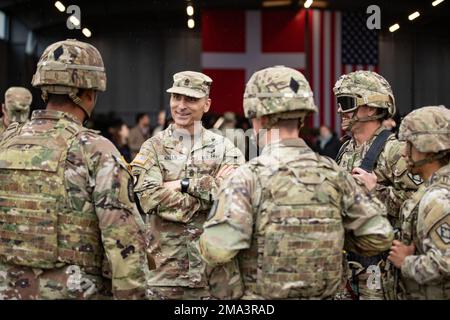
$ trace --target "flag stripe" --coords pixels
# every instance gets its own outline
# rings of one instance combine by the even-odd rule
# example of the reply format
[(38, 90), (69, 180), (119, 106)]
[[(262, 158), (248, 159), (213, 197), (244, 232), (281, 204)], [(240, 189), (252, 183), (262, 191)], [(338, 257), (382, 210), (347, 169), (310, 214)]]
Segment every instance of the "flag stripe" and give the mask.
[[(312, 91), (314, 92), (314, 82), (315, 76), (314, 78), (313, 59), (314, 55), (313, 44), (313, 10), (308, 10), (308, 36), (307, 34), (309, 52), (307, 52), (308, 58), (309, 81)], [(310, 116), (309, 119), (308, 126), (313, 128), (314, 124), (314, 116)], [(314, 93), (314, 98), (317, 102), (317, 98), (315, 93)]]
[(311, 54), (313, 55), (313, 62), (314, 82), (313, 89), (315, 93), (315, 102), (319, 109), (319, 112), (314, 115), (314, 127), (318, 127), (320, 125), (319, 116), (322, 107), (320, 98), (321, 96), (321, 88), (320, 83), (321, 79), (320, 74), (320, 59), (316, 58), (320, 56), (320, 11), (314, 10), (313, 13), (313, 27), (311, 31), (313, 34), (314, 39), (313, 44), (313, 49)]
[[(341, 12), (334, 12), (334, 20), (335, 26), (334, 30), (335, 34), (334, 33), (335, 47), (335, 63), (334, 65), (335, 69), (335, 73), (333, 86), (334, 88), (334, 83), (338, 80), (342, 73), (341, 60)], [(335, 132), (340, 136), (341, 131), (340, 128), (340, 118), (337, 114), (337, 109), (333, 92), (330, 92), (332, 99), (332, 105), (333, 115), (335, 116), (334, 125)]]
[(319, 110), (320, 124), (318, 125), (325, 123), (324, 110), (325, 105), (325, 101), (323, 91), (325, 86), (325, 82), (323, 69), (324, 63), (324, 30), (324, 13), (323, 15), (321, 11), (320, 14), (320, 68), (319, 72), (320, 76), (320, 112)]
[(323, 90), (324, 102), (323, 110), (324, 116), (324, 121), (323, 123), (332, 128), (331, 123), (331, 104), (329, 92), (332, 90), (330, 86), (332, 70), (331, 69), (331, 53), (332, 48), (331, 43), (331, 15), (330, 11), (324, 11), (324, 23), (323, 28), (324, 32), (324, 47), (323, 49), (325, 57), (323, 68), (324, 82)]

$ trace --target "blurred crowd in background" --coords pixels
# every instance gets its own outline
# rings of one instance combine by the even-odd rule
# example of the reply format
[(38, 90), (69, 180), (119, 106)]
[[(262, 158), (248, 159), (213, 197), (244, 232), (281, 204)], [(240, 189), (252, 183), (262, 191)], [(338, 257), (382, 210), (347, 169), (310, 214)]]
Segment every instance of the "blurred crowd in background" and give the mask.
[[(100, 114), (94, 115), (87, 125), (90, 128), (100, 131), (102, 135), (111, 140), (121, 153), (127, 162), (131, 162), (139, 151), (142, 144), (149, 138), (161, 131), (165, 129), (173, 122), (169, 113), (165, 111), (160, 111), (156, 118), (152, 118), (146, 113), (137, 113), (134, 126), (130, 127), (118, 116), (113, 112), (106, 114)], [(318, 128), (310, 128), (306, 126), (302, 128), (301, 136), (312, 149), (316, 152), (334, 159), (346, 137), (344, 132), (338, 133), (334, 132), (328, 127), (323, 125)], [(205, 114), (202, 120), (204, 127), (208, 129), (217, 129), (221, 131), (225, 134), (225, 129), (242, 129), (244, 133), (251, 128), (251, 123), (241, 115), (236, 114), (232, 112), (227, 112), (222, 115), (211, 113)], [(397, 114), (394, 119), (391, 118), (384, 121), (383, 125), (387, 128), (395, 132), (399, 129), (400, 118)], [(246, 138), (241, 141), (233, 141), (237, 147), (241, 148), (246, 157), (247, 162), (249, 159), (248, 144), (253, 142)], [(238, 145), (244, 143), (245, 145)]]

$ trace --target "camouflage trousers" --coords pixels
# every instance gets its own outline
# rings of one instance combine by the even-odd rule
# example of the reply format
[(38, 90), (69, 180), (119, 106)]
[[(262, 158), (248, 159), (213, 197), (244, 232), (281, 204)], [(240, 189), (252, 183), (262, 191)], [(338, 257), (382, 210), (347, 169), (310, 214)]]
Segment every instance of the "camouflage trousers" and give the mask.
[(78, 299), (82, 300), (89, 299), (111, 299), (111, 281), (101, 276), (89, 274), (85, 272), (78, 265), (67, 265), (60, 268), (46, 270), (6, 264), (0, 262), (0, 300), (14, 300), (69, 299)]
[(161, 286), (159, 287), (155, 286), (151, 286), (148, 291), (150, 300), (214, 300), (215, 298), (211, 296), (208, 288), (194, 288), (174, 286), (173, 287), (167, 286)]
[(370, 264), (364, 263), (357, 259), (356, 260), (354, 256), (349, 259), (344, 259), (344, 274), (346, 276), (340, 289), (336, 295), (334, 300), (390, 300), (394, 298), (392, 294), (394, 283), (390, 269), (393, 267), (385, 257), (381, 258), (381, 256), (369, 257), (368, 260), (375, 260)]

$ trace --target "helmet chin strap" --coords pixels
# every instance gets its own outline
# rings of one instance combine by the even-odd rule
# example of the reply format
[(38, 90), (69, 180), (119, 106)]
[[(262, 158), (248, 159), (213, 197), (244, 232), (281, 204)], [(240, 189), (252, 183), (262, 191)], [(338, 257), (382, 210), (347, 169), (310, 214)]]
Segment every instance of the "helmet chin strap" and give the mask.
[(360, 122), (367, 122), (383, 118), (384, 116), (385, 118), (385, 113), (380, 114), (376, 115), (359, 118), (357, 116), (357, 112), (359, 108), (359, 106), (354, 112), (352, 117), (350, 121), (349, 122), (347, 130), (349, 131), (353, 127), (355, 123)]
[(73, 92), (73, 91), (68, 94), (71, 100), (76, 104), (85, 112), (86, 116), (86, 120), (88, 120), (90, 117), (90, 113), (88, 110), (88, 109), (83, 102), (76, 94), (76, 92)]
[[(408, 156), (407, 164), (412, 168), (417, 168), (422, 166), (428, 163), (430, 163), (443, 158), (449, 154), (449, 152), (439, 152), (441, 153), (437, 153), (430, 157), (425, 157), (427, 158), (418, 161), (414, 161), (409, 157)], [(411, 154), (411, 149), (410, 151), (410, 156)]]

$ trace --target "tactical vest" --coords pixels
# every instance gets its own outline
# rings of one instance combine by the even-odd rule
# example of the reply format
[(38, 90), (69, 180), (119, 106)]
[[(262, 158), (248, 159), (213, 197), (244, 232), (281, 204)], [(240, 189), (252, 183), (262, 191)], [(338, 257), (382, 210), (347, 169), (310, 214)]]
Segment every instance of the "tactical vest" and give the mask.
[(36, 268), (51, 269), (66, 264), (73, 264), (85, 267), (89, 272), (96, 273), (100, 272), (102, 257), (102, 249), (97, 217), (94, 212), (90, 213), (74, 211), (69, 204), (65, 180), (65, 166), (68, 150), (77, 135), (87, 129), (61, 118), (51, 130), (40, 131), (37, 127), (29, 134), (24, 134), (23, 129), (4, 144), (0, 151), (0, 262)]
[(258, 188), (262, 188), (260, 201), (254, 218), (255, 224), (251, 247), (240, 255), (240, 263), (246, 289), (266, 299), (294, 299), (331, 298), (338, 289), (342, 275), (342, 253), (344, 241), (344, 231), (341, 214), (340, 200), (341, 196), (337, 186), (330, 179), (328, 172), (334, 169), (315, 154), (310, 152), (297, 159), (283, 163), (280, 167), (274, 168), (272, 160), (261, 157), (253, 168), (255, 175), (259, 179)]
[[(450, 188), (450, 181), (448, 177), (440, 177), (440, 179), (431, 186), (427, 188), (423, 186), (409, 199), (405, 201), (402, 207), (401, 214), (402, 224), (401, 241), (409, 246), (414, 240), (418, 238), (417, 232), (418, 212), (420, 202), (424, 195), (436, 188)], [(402, 276), (398, 284), (398, 299), (408, 299), (406, 300), (416, 299), (435, 300), (437, 299), (450, 300), (450, 280), (448, 279), (438, 281), (432, 284), (420, 284), (414, 280)], [(427, 254), (423, 252), (422, 248), (415, 243), (418, 256)]]

